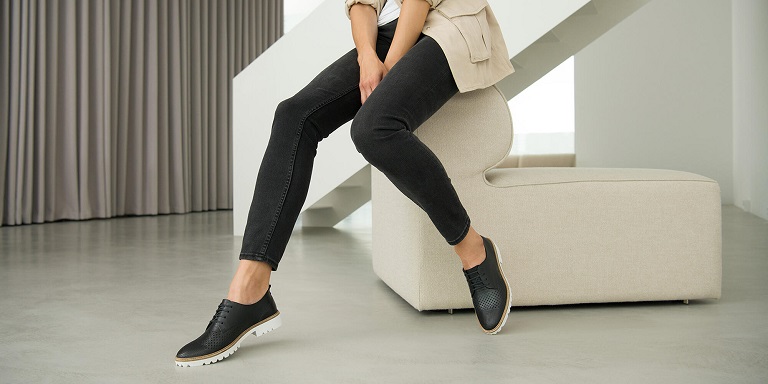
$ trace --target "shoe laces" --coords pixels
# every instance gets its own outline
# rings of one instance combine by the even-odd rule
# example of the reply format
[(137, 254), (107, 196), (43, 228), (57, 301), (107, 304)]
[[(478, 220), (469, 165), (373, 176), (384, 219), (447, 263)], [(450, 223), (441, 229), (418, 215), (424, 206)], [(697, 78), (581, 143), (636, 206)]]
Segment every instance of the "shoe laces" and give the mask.
[(213, 325), (218, 324), (224, 324), (223, 319), (226, 319), (226, 314), (230, 313), (229, 308), (232, 308), (232, 306), (228, 304), (224, 303), (220, 303), (218, 307), (216, 312), (211, 320), (210, 320), (207, 328), (209, 328)]
[(474, 294), (477, 290), (486, 288), (485, 282), (484, 282), (482, 273), (479, 268), (475, 268), (465, 272), (471, 289), (471, 293)]

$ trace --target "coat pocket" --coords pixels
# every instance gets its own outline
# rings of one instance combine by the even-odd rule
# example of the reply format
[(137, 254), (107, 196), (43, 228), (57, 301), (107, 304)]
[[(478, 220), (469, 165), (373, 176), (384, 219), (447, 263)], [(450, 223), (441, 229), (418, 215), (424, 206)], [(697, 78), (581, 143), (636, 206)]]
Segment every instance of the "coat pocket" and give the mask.
[(471, 62), (474, 63), (489, 59), (491, 55), (491, 34), (486, 14), (487, 1), (448, 0), (443, 2), (435, 9), (442, 14), (453, 23), (461, 34), (468, 48)]

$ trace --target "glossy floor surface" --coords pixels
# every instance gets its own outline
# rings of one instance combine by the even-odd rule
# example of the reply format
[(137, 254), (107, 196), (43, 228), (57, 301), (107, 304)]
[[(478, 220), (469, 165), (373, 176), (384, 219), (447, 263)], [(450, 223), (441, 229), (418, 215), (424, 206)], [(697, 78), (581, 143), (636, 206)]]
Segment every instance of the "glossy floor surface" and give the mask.
[(248, 382), (283, 383), (455, 383), (555, 383), (711, 383), (768, 383), (768, 222), (729, 205), (723, 209), (723, 299), (682, 302), (623, 303), (513, 308), (505, 328), (495, 337), (483, 334), (472, 310), (448, 312), (417, 312), (374, 276), (371, 265), (370, 203), (333, 228), (295, 229), (279, 271), (273, 275), (273, 294), (282, 313), (283, 327), (260, 338), (249, 337), (234, 355), (213, 365), (193, 368), (175, 367), (174, 356), (179, 348), (202, 333), (225, 293), (237, 262), (240, 239), (231, 235), (231, 212), (112, 219), (0, 228), (0, 383), (181, 383), (225, 383)]

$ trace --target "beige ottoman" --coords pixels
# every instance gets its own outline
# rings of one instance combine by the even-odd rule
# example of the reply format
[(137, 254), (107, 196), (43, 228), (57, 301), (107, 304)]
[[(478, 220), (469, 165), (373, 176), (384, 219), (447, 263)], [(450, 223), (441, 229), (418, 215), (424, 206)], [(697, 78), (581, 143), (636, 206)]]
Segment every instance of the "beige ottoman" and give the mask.
[[(434, 151), (443, 163), (478, 232), (493, 239), (498, 246), (511, 287), (513, 306), (608, 302), (702, 299), (719, 298), (721, 294), (721, 207), (719, 186), (714, 180), (692, 173), (670, 170), (549, 167), (529, 168), (499, 168), (506, 161), (512, 142), (512, 124), (506, 100), (496, 86), (456, 96), (415, 132), (417, 136)], [(396, 189), (382, 173), (372, 167), (373, 266), (375, 273), (390, 287), (418, 310), (473, 308), (458, 258), (423, 211)]]

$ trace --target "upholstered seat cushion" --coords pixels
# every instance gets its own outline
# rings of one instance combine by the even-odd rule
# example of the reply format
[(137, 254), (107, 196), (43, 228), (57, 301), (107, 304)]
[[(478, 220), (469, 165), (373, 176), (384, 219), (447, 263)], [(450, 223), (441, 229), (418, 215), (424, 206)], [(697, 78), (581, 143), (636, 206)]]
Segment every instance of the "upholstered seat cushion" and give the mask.
[(503, 187), (526, 186), (544, 184), (576, 183), (593, 182), (636, 182), (659, 181), (695, 181), (711, 183), (712, 179), (693, 173), (673, 170), (630, 168), (579, 168), (557, 167), (538, 167), (536, 168), (496, 168), (488, 170), (485, 174), (486, 179), (493, 187)]

